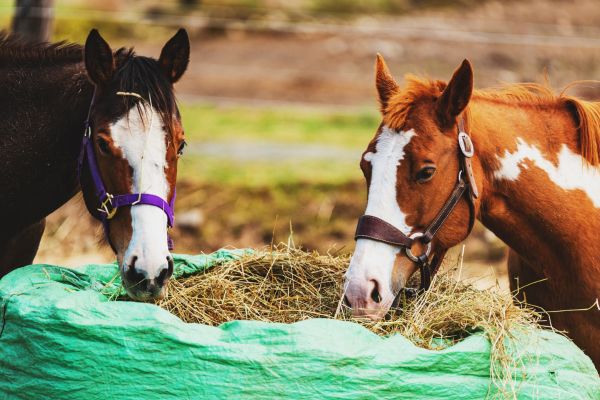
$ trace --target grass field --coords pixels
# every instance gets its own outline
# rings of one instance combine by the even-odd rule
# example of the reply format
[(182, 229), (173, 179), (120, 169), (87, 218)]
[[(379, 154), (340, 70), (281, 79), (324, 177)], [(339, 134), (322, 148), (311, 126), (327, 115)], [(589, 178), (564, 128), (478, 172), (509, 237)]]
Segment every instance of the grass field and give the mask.
[[(190, 145), (180, 164), (180, 177), (206, 183), (217, 183), (259, 186), (269, 186), (273, 184), (292, 183), (338, 184), (363, 179), (358, 165), (361, 153), (376, 131), (379, 121), (375, 109), (349, 113), (336, 112), (332, 113), (285, 109), (281, 110), (249, 108), (226, 108), (203, 105), (182, 105), (181, 110), (187, 140)], [(222, 148), (222, 152), (207, 153), (203, 150), (208, 144)], [(239, 153), (246, 149), (245, 154), (232, 154), (233, 148)], [(328, 151), (337, 154), (328, 156)]]
[(239, 107), (225, 108), (206, 105), (188, 105), (184, 104), (180, 106), (188, 141), (226, 141), (245, 140), (274, 141), (291, 144), (304, 143), (315, 143), (338, 146), (354, 149), (362, 149), (375, 132), (380, 120), (374, 104), (372, 110), (366, 109), (355, 113), (341, 112), (329, 112), (309, 110), (243, 108)]

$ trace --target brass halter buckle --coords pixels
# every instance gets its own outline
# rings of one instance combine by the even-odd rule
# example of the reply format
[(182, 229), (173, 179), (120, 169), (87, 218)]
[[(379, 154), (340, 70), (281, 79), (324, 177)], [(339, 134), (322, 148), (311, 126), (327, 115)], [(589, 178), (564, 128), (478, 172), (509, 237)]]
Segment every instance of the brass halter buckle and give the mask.
[(100, 204), (100, 208), (96, 209), (100, 212), (106, 214), (106, 219), (110, 220), (111, 219), (115, 216), (118, 209), (114, 207), (113, 207), (112, 203), (113, 195), (109, 193), (106, 193), (106, 197), (104, 201)]

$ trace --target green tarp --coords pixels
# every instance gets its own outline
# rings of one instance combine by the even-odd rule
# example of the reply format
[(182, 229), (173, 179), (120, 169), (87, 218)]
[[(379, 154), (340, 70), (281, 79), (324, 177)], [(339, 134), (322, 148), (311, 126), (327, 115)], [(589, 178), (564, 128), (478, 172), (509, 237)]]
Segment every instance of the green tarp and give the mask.
[[(155, 305), (111, 300), (119, 286), (116, 265), (89, 265), (76, 270), (46, 265), (32, 265), (12, 272), (0, 281), (0, 398), (55, 399), (235, 399), (239, 398), (350, 399), (482, 399), (495, 393), (490, 380), (489, 343), (482, 334), (474, 334), (463, 341), (442, 351), (431, 351), (416, 347), (400, 335), (382, 338), (354, 323), (321, 319), (309, 320), (293, 324), (279, 324), (250, 321), (235, 321), (216, 327), (185, 323)], [(520, 336), (509, 344), (521, 357), (523, 365), (513, 377), (521, 399), (600, 399), (600, 379), (590, 360), (566, 338), (550, 332), (536, 330)], [(177, 256), (175, 275), (194, 273), (235, 256), (236, 252), (220, 251), (211, 255)]]

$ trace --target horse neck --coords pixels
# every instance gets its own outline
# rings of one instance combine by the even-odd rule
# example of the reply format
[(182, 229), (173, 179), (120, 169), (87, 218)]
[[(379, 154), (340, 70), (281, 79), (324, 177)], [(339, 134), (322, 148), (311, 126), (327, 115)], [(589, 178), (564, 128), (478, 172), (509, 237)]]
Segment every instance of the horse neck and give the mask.
[(600, 207), (600, 170), (589, 166), (580, 155), (578, 130), (573, 116), (564, 106), (552, 104), (544, 107), (503, 103), (475, 99), (470, 107), (471, 117), (470, 131), (473, 135), (478, 158), (483, 190), (479, 218), (492, 231), (525, 259), (533, 256), (551, 270), (568, 264), (573, 270), (600, 257), (600, 252), (590, 245), (595, 241), (595, 234), (600, 228), (600, 221), (596, 207)]
[(4, 65), (0, 66), (0, 104), (4, 105), (0, 111), (0, 150), (5, 158), (3, 169), (9, 173), (0, 176), (0, 200), (4, 204), (0, 214), (6, 226), (11, 226), (15, 229), (40, 220), (70, 199), (79, 190), (76, 171), (77, 159), (83, 131), (83, 127), (92, 94), (93, 86), (88, 82), (82, 63), (64, 63), (59, 65), (44, 65), (33, 67), (24, 67)]

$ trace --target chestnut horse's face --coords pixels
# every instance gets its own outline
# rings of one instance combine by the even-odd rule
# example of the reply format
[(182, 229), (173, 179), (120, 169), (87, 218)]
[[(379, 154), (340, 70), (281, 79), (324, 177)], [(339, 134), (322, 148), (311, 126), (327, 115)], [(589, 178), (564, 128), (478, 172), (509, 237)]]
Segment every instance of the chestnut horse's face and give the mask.
[[(441, 209), (455, 187), (460, 169), (458, 149), (456, 119), (468, 103), (472, 89), (472, 70), (467, 61), (457, 70), (448, 85), (442, 82), (427, 86), (411, 80), (405, 90), (400, 89), (390, 74), (382, 58), (378, 55), (376, 82), (384, 120), (363, 154), (360, 165), (366, 179), (368, 190), (368, 201), (365, 214), (375, 216), (391, 224), (408, 236), (423, 232)], [(408, 258), (402, 248), (368, 239), (358, 239), (346, 276), (345, 295), (355, 314), (377, 319), (383, 317), (390, 307), (395, 297), (417, 269), (416, 264)], [(439, 253), (463, 240), (469, 232), (469, 204), (461, 200), (432, 242), (432, 254)], [(416, 255), (422, 254), (425, 248), (417, 242), (411, 250)]]
[[(99, 172), (107, 192), (113, 194), (145, 193), (155, 195), (169, 202), (174, 195), (178, 160), (185, 144), (183, 131), (178, 110), (175, 102), (172, 85), (180, 78), (187, 66), (189, 58), (189, 40), (184, 30), (180, 30), (164, 47), (158, 60), (137, 56), (131, 52), (121, 49), (115, 53), (94, 29), (88, 37), (85, 47), (85, 64), (88, 76), (95, 86), (95, 98), (90, 113), (91, 136)], [(145, 204), (119, 208), (114, 216), (108, 220), (107, 238), (117, 257), (124, 286), (131, 297), (142, 300), (162, 297), (167, 282), (173, 271), (173, 261), (168, 248), (167, 229), (167, 215), (161, 208)], [(87, 207), (93, 215), (98, 215), (99, 202), (89, 169), (83, 168), (81, 183)]]

